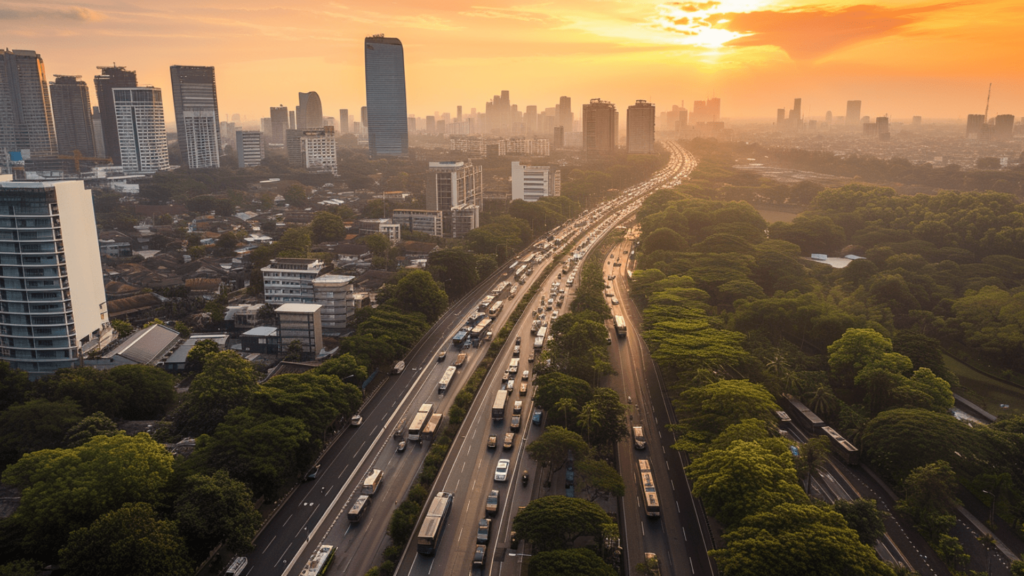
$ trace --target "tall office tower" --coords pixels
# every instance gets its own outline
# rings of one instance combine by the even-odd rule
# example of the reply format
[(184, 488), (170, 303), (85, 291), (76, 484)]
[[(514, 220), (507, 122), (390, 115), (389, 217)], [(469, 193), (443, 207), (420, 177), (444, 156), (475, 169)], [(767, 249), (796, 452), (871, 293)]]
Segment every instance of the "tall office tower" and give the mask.
[(526, 111), (524, 115), (524, 120), (526, 133), (530, 135), (536, 134), (538, 130), (538, 121), (537, 106), (533, 105), (526, 106)]
[(127, 70), (122, 66), (101, 66), (99, 75), (94, 76), (96, 95), (101, 117), (105, 151), (107, 156), (111, 158), (114, 165), (122, 164), (118, 124), (115, 112), (113, 93), (113, 88), (132, 88), (137, 86), (136, 72)]
[(992, 138), (996, 140), (1010, 140), (1013, 136), (1013, 129), (1015, 121), (1014, 115), (1008, 114), (995, 116), (994, 122), (994, 126), (992, 130)]
[(591, 98), (590, 103), (583, 105), (583, 151), (589, 153), (607, 153), (616, 151), (618, 139), (618, 115), (613, 103)]
[(348, 110), (346, 109), (339, 109), (339, 119), (338, 128), (340, 133), (350, 133), (350, 124)]
[(522, 165), (515, 160), (512, 164), (512, 200), (522, 200), (528, 202), (535, 202), (544, 197), (560, 196), (560, 171), (551, 166), (534, 166)]
[(847, 102), (845, 121), (847, 126), (855, 127), (856, 128), (860, 122), (861, 116), (861, 100), (851, 100)]
[(712, 98), (707, 101), (708, 110), (711, 116), (711, 122), (719, 122), (721, 118), (721, 103), (720, 98)]
[(260, 131), (268, 136), (272, 134), (273, 130), (272, 123), (272, 119), (268, 117), (260, 118)]
[(288, 114), (289, 119), (288, 128), (290, 130), (296, 130), (296, 111), (290, 110)]
[(260, 165), (264, 157), (263, 133), (256, 131), (250, 131), (236, 130), (235, 135), (236, 149), (239, 168), (246, 168)]
[(417, 128), (416, 126), (417, 124), (415, 116), (409, 116), (408, 119), (408, 131), (411, 133), (415, 133), (415, 132)]
[(302, 153), (301, 142), (302, 133), (297, 130), (290, 129), (286, 131), (285, 147), (288, 160), (290, 165), (294, 167), (305, 167), (305, 161)]
[(285, 140), (285, 133), (289, 125), (288, 111), (287, 107), (281, 105), (278, 107), (270, 107), (270, 114), (271, 127), (268, 142), (274, 144), (283, 145)]
[(92, 106), (92, 122), (94, 137), (94, 150), (96, 157), (108, 157), (105, 150), (103, 131), (102, 120), (100, 115), (99, 106)]
[(95, 138), (89, 90), (88, 85), (77, 76), (57, 76), (50, 84), (50, 93), (57, 138), (58, 150), (61, 155), (71, 155), (76, 149), (85, 157), (95, 157)]
[(439, 134), (446, 134), (446, 124), (444, 120), (438, 120), (435, 124), (436, 132)]
[(50, 93), (47, 84), (44, 64), (40, 55), (30, 50), (4, 50), (0, 51), (0, 154), (16, 150), (28, 150), (35, 154), (44, 153), (51, 154), (58, 151), (58, 143), (52, 115)]
[(219, 114), (214, 66), (187, 66), (175, 65), (170, 68), (171, 81), (179, 147), (183, 158), (190, 169), (216, 168), (220, 166), (219, 151), (220, 151)]
[(970, 114), (967, 118), (967, 124), (966, 137), (969, 139), (978, 139), (982, 138), (985, 132), (985, 116), (981, 114)]
[(365, 39), (365, 63), (367, 116), (365, 120), (367, 126), (371, 156), (404, 156), (408, 154), (408, 138), (406, 92), (403, 47), (399, 39), (377, 35)]
[(113, 88), (114, 108), (120, 151), (121, 163), (126, 174), (151, 174), (169, 167), (168, 146), (164, 118), (161, 89), (153, 87)]
[(462, 111), (462, 106), (458, 104), (457, 109), (457, 121), (461, 122), (463, 120)]
[(627, 108), (627, 153), (634, 154), (652, 154), (656, 152), (655, 139), (655, 122), (656, 116), (655, 105), (644, 100), (637, 100), (635, 104)]
[(34, 379), (48, 375), (61, 368), (75, 367), (77, 359), (91, 350), (105, 347), (114, 337), (107, 311), (92, 196), (80, 181), (0, 182), (0, 228), (5, 236), (5, 252), (22, 255), (4, 257), (4, 307), (0, 319), (0, 356), (14, 368), (24, 370)]
[(880, 140), (890, 140), (889, 117), (877, 117), (875, 122), (876, 126), (877, 133)]
[(556, 110), (555, 126), (562, 126), (565, 130), (565, 132), (573, 132), (573, 114), (571, 106), (571, 98), (567, 96), (562, 96), (559, 100)]
[(479, 215), (483, 199), (483, 184), (482, 167), (474, 165), (470, 162), (443, 161), (445, 162), (429, 162), (426, 180), (426, 210), (441, 212), (443, 232), (445, 237), (459, 238), (479, 226)]
[(785, 128), (786, 124), (786, 109), (782, 108), (777, 109), (776, 126), (776, 130), (781, 130)]
[(790, 123), (795, 130), (802, 126), (802, 98), (795, 98), (793, 107), (790, 111), (790, 115), (789, 119)]
[(434, 116), (426, 116), (426, 125), (425, 129), (427, 133), (434, 133), (436, 129), (436, 122)]
[(324, 126), (323, 113), (321, 100), (317, 92), (299, 93), (299, 94), (299, 104), (296, 109), (296, 117), (297, 129), (301, 131), (318, 129)]
[(564, 138), (565, 128), (562, 126), (554, 126), (553, 131), (552, 146), (557, 149), (565, 147), (565, 136)]

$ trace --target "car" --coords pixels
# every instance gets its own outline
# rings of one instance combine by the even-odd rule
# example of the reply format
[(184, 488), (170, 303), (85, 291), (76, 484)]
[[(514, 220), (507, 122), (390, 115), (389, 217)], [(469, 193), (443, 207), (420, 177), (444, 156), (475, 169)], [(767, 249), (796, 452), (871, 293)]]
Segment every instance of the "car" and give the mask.
[(407, 446), (407, 442), (406, 440), (402, 440), (398, 445), (397, 450), (399, 452), (404, 452)]
[(513, 415), (511, 419), (510, 425), (510, 429), (514, 432), (518, 432), (520, 430), (521, 416), (519, 415)]
[(356, 427), (360, 426), (363, 422), (363, 418), (362, 416), (357, 414), (357, 415), (352, 416), (351, 419), (350, 423), (352, 427)]
[(524, 370), (522, 374), (522, 380), (524, 381), (528, 381), (530, 376), (530, 371), (528, 370)]
[(305, 481), (315, 480), (317, 476), (319, 470), (322, 465), (318, 463), (310, 469), (307, 473), (305, 477)]
[(613, 305), (618, 305), (619, 303), (618, 299), (616, 297), (612, 297), (612, 299), (611, 301)]
[(485, 544), (489, 543), (490, 533), (490, 528), (493, 520), (485, 517), (479, 521), (476, 542), (479, 544)]
[(498, 509), (500, 502), (500, 492), (496, 489), (492, 489), (486, 499), (485, 510), (486, 515), (495, 515)]
[(531, 352), (528, 358), (528, 362), (532, 362), (531, 363), (535, 361), (536, 356), (535, 352)]
[(497, 443), (497, 436), (495, 435), (490, 435), (488, 438), (487, 444), (487, 448), (489, 449), (493, 449), (496, 447)]
[(510, 459), (500, 459), (496, 467), (494, 478), (495, 482), (503, 482), (507, 481), (507, 477), (509, 472), (510, 466)]
[(512, 431), (505, 434), (503, 445), (503, 450), (510, 450), (513, 448), (515, 435)]
[(519, 345), (515, 345), (513, 352), (513, 357), (514, 357), (518, 358), (520, 355), (521, 349)]
[(515, 345), (518, 346), (521, 344), (521, 336), (517, 336), (515, 340)]
[(606, 345), (611, 345), (612, 343), (612, 341), (610, 337), (611, 336), (607, 337), (606, 338)]
[(507, 381), (505, 389), (509, 392), (512, 392), (515, 388), (515, 383), (514, 379), (510, 379), (512, 380)]
[(437, 362), (441, 362), (445, 360), (447, 355), (447, 350), (444, 350), (439, 353), (437, 357)]
[(519, 400), (518, 400), (514, 402), (513, 407), (513, 413), (514, 415), (521, 414), (522, 412), (523, 405), (523, 401)]
[(475, 548), (472, 565), (475, 567), (479, 567), (482, 569), (484, 565), (487, 551), (487, 546), (484, 544), (478, 544)]
[(527, 384), (528, 383), (524, 382), (520, 384), (519, 395), (521, 396), (526, 396), (527, 394)]

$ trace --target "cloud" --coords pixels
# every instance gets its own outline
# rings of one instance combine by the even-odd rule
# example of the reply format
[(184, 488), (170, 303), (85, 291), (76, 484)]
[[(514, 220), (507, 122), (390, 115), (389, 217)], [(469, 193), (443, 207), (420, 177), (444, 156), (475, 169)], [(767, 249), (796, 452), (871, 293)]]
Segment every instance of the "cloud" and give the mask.
[(10, 20), (40, 18), (54, 18), (87, 22), (93, 22), (105, 19), (106, 15), (91, 9), (77, 6), (63, 7), (21, 6), (6, 4), (0, 4), (0, 20)]
[(547, 18), (538, 13), (524, 9), (487, 7), (474, 6), (473, 10), (460, 12), (462, 16), (495, 19), (507, 19), (528, 22), (533, 21), (538, 22), (543, 21)]
[(786, 52), (795, 60), (815, 60), (842, 48), (869, 40), (898, 35), (908, 27), (922, 20), (927, 14), (961, 6), (959, 2), (905, 8), (891, 8), (875, 5), (855, 5), (836, 10), (812, 7), (779, 11), (757, 11), (745, 13), (725, 13), (714, 19), (715, 27), (744, 35), (727, 42), (732, 46), (777, 46)]

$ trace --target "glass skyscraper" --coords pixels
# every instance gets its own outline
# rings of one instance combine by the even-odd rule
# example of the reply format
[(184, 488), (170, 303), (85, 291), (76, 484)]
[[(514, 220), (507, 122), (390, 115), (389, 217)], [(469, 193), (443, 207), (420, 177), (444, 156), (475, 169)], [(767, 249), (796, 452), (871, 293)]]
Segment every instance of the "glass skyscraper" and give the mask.
[(365, 58), (367, 117), (367, 126), (371, 156), (403, 156), (408, 154), (408, 131), (403, 48), (400, 39), (381, 36), (373, 36), (365, 39)]

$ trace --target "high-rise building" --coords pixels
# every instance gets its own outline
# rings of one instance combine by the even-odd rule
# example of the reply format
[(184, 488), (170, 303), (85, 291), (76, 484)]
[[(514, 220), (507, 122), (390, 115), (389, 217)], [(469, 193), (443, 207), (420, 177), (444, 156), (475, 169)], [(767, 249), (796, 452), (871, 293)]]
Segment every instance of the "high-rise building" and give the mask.
[(583, 151), (589, 153), (606, 153), (613, 152), (617, 149), (618, 135), (618, 115), (613, 103), (596, 98), (583, 106)]
[(563, 148), (565, 145), (565, 136), (564, 138), (565, 128), (562, 126), (554, 126), (553, 131), (552, 146), (557, 149)]
[(250, 131), (236, 130), (235, 135), (236, 149), (238, 161), (238, 167), (243, 168), (252, 167), (260, 165), (264, 157), (264, 144), (263, 133), (259, 131)]
[(793, 107), (790, 111), (789, 116), (789, 121), (791, 128), (795, 130), (800, 128), (802, 125), (802, 98), (795, 98)]
[(890, 140), (889, 117), (877, 117), (875, 122), (876, 128), (877, 133), (880, 140)]
[(627, 108), (627, 153), (634, 154), (652, 154), (656, 152), (655, 137), (655, 122), (656, 118), (655, 105), (642, 100), (637, 100), (635, 104)]
[(271, 129), (268, 140), (271, 144), (283, 145), (285, 142), (285, 133), (289, 128), (289, 112), (287, 107), (281, 105), (278, 107), (271, 107), (270, 111)]
[(567, 96), (560, 97), (558, 105), (556, 107), (556, 113), (555, 126), (559, 126), (563, 127), (565, 132), (571, 132), (573, 129), (573, 114), (571, 106), (571, 98)]
[(231, 122), (236, 123), (234, 124), (238, 125), (241, 123), (241, 115), (236, 113), (231, 116)]
[(849, 100), (847, 104), (845, 120), (847, 126), (851, 126), (856, 128), (860, 121), (861, 115), (861, 108), (862, 102), (859, 100)]
[(366, 130), (368, 125), (368, 117), (367, 106), (362, 106), (361, 109), (361, 123), (364, 131)]
[(308, 130), (314, 130), (324, 126), (323, 113), (321, 100), (317, 92), (300, 93), (299, 94), (299, 104), (296, 110), (296, 115), (297, 129), (301, 131)]
[(348, 110), (346, 109), (339, 109), (339, 122), (338, 126), (339, 132), (343, 134), (350, 132), (350, 124)]
[(533, 135), (537, 133), (538, 129), (538, 119), (537, 106), (533, 105), (526, 106), (526, 111), (524, 117), (525, 127), (527, 135)]
[(52, 115), (50, 93), (47, 84), (44, 64), (41, 56), (32, 50), (12, 50), (2, 49), (0, 53), (0, 154), (6, 155), (6, 151), (27, 150), (34, 154), (55, 154), (58, 150), (58, 142)]
[(114, 105), (113, 88), (132, 88), (137, 86), (136, 72), (127, 70), (124, 66), (101, 66), (99, 75), (94, 76), (94, 82), (102, 125), (102, 130), (106, 155), (112, 159), (113, 164), (117, 165), (122, 164), (121, 153), (121, 147), (119, 141), (120, 134)]
[(116, 88), (112, 89), (114, 100), (114, 114), (116, 122), (122, 167), (127, 174), (151, 174), (169, 167), (168, 146), (164, 118), (161, 89), (153, 87), (137, 87), (133, 88)]
[(96, 157), (104, 158), (108, 156), (105, 149), (105, 144), (103, 132), (102, 119), (100, 115), (99, 106), (92, 106), (92, 122), (94, 137), (94, 150)]
[(970, 114), (967, 118), (967, 124), (966, 137), (969, 139), (980, 139), (984, 137), (986, 131), (985, 116), (981, 114)]
[(73, 367), (86, 352), (106, 346), (114, 337), (107, 310), (92, 196), (81, 181), (0, 182), (0, 230), (5, 235), (3, 252), (21, 255), (4, 257), (3, 313), (0, 313), (0, 358), (10, 363), (12, 368), (24, 370), (34, 379), (48, 375), (59, 369)]
[(296, 130), (296, 111), (290, 110), (288, 113), (288, 130)]
[(826, 114), (825, 121), (827, 124), (831, 124), (833, 119), (833, 115), (831, 111), (827, 111)]
[(426, 122), (425, 129), (427, 133), (434, 133), (436, 130), (436, 124), (434, 116), (426, 116)]
[(337, 165), (336, 142), (334, 128), (330, 126), (324, 126), (318, 129), (302, 131), (300, 139), (300, 150), (305, 168), (317, 172), (329, 172), (337, 176)]
[(220, 151), (219, 114), (214, 66), (187, 66), (175, 65), (170, 67), (171, 82), (179, 148), (183, 158), (190, 169), (216, 168), (220, 166)]
[(296, 130), (290, 129), (286, 131), (285, 148), (289, 164), (294, 167), (305, 167), (305, 160), (302, 151), (301, 142), (302, 132)]
[(95, 138), (89, 89), (88, 85), (78, 76), (58, 76), (50, 84), (50, 93), (57, 138), (58, 150), (61, 155), (71, 155), (76, 149), (85, 157), (96, 157)]
[(534, 202), (544, 197), (560, 196), (560, 171), (550, 166), (532, 166), (522, 165), (515, 160), (512, 164), (512, 200), (523, 200), (527, 202)]
[(399, 39), (378, 35), (364, 39), (367, 115), (365, 119), (369, 140), (370, 156), (404, 156), (408, 154), (408, 130), (403, 46)]
[(347, 318), (355, 313), (356, 309), (355, 304), (353, 281), (355, 277), (333, 274), (328, 274), (317, 277), (313, 281), (314, 303), (321, 305), (321, 318), (323, 333), (329, 336), (339, 336), (347, 326)]
[(1014, 115), (1008, 114), (995, 116), (992, 132), (992, 138), (996, 140), (1010, 140), (1013, 136), (1013, 129), (1015, 121)]
[(429, 162), (426, 183), (426, 209), (439, 212), (442, 218), (444, 236), (454, 238), (462, 237), (470, 230), (479, 226), (479, 212), (482, 206), (483, 190), (482, 166), (475, 166), (470, 162)]
[(782, 108), (777, 109), (776, 124), (776, 130), (782, 130), (786, 125), (786, 109)]

